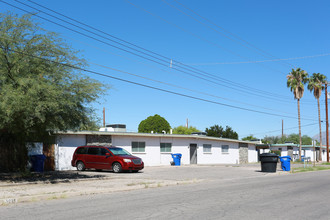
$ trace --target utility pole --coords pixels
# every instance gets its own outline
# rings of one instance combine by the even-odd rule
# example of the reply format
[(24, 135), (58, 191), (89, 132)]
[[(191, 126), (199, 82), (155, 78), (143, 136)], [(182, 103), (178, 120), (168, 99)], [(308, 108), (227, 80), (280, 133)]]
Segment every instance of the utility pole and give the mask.
[(282, 118), (282, 120), (282, 139), (284, 135), (283, 120)]
[(313, 158), (314, 156), (313, 161), (314, 161), (313, 164), (314, 168), (315, 167), (316, 157), (316, 152), (315, 147), (316, 143), (315, 142), (317, 141), (313, 140), (312, 139), (313, 151)]
[(105, 127), (105, 106), (103, 109), (103, 127)]
[[(329, 130), (328, 126), (329, 128), (328, 115), (328, 98), (327, 85), (327, 81), (325, 84), (325, 97), (326, 113), (326, 136), (327, 152), (327, 162), (329, 162)], [(321, 147), (320, 145), (320, 149), (321, 151)]]

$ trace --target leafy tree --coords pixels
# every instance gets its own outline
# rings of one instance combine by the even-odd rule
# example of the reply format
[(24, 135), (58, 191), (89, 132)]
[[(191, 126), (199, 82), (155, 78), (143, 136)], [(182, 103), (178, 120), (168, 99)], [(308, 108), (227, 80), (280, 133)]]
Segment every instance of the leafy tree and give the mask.
[[(24, 151), (26, 141), (45, 141), (52, 131), (59, 130), (77, 129), (86, 128), (95, 123), (91, 103), (97, 100), (103, 92), (105, 88), (103, 84), (82, 74), (71, 66), (81, 67), (85, 65), (84, 60), (78, 58), (78, 53), (67, 45), (57, 34), (45, 31), (27, 15), (20, 16), (0, 13), (0, 137), (0, 147), (4, 149), (7, 146), (11, 145), (11, 149), (13, 160), (18, 160), (16, 154)], [(25, 167), (24, 161), (16, 161), (20, 164)], [(7, 165), (0, 164), (3, 169)]]
[(297, 99), (298, 110), (298, 114), (299, 134), (299, 146), (300, 144), (299, 151), (299, 158), (301, 161), (301, 147), (302, 143), (301, 136), (301, 129), (300, 110), (300, 100), (303, 96), (304, 90), (304, 85), (308, 80), (308, 76), (307, 72), (304, 71), (299, 68), (295, 69), (292, 69), (292, 70), (287, 77), (287, 86), (294, 94), (294, 98)]
[[(296, 144), (299, 144), (300, 142), (300, 138), (298, 134), (290, 134), (286, 139), (287, 142), (292, 142)], [(304, 135), (301, 137), (301, 141), (302, 145), (311, 145), (312, 143), (312, 138), (306, 135)]]
[(231, 127), (228, 126), (227, 125), (225, 130), (222, 126), (216, 125), (209, 127), (208, 129), (207, 127), (205, 131), (207, 134), (207, 136), (219, 137), (223, 138), (238, 139), (238, 134), (234, 131), (233, 131)]
[(214, 126), (209, 127), (211, 128), (206, 128), (205, 131), (207, 134), (207, 136), (220, 137), (222, 137), (223, 133), (223, 127), (218, 125), (214, 125)]
[(258, 139), (252, 135), (248, 135), (250, 136), (247, 136), (241, 139), (244, 141), (248, 141)]
[(183, 126), (180, 126), (173, 128), (173, 134), (184, 134), (188, 135), (194, 132), (200, 132), (200, 130), (199, 130), (195, 127), (191, 126), (187, 128), (188, 127)]
[[(326, 82), (326, 76), (322, 74), (318, 73), (313, 73), (313, 75), (309, 78), (307, 87), (309, 91), (313, 92), (314, 96), (317, 100), (318, 110), (319, 128), (320, 144), (321, 147), (322, 145), (322, 135), (320, 109), (320, 103), (319, 99), (324, 88), (323, 84)], [(322, 152), (320, 149), (319, 154), (319, 158), (322, 162)]]
[(233, 131), (231, 127), (227, 126), (226, 125), (226, 129), (225, 129), (222, 137), (225, 138), (234, 139), (238, 140), (238, 136), (237, 132)]
[(166, 119), (157, 114), (153, 115), (155, 116), (150, 116), (146, 119), (140, 122), (138, 129), (138, 132), (143, 133), (149, 133), (152, 131), (156, 133), (161, 133), (164, 131), (169, 132), (171, 128), (169, 123), (168, 123)]
[(278, 136), (266, 136), (262, 141), (263, 143), (268, 144), (275, 144), (284, 143), (284, 140), (283, 142), (279, 140), (282, 139)]
[[(285, 142), (291, 142), (295, 144), (299, 144), (300, 142), (299, 134), (289, 134), (291, 135), (281, 137), (279, 136), (266, 136), (262, 141), (263, 143), (268, 144), (285, 144)], [(302, 145), (311, 145), (312, 143), (312, 138), (306, 135), (303, 135), (302, 138)]]

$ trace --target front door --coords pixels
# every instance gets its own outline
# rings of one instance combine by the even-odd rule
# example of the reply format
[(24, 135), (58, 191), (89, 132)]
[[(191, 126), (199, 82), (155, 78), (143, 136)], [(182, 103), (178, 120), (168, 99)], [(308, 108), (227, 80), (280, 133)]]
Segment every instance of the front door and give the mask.
[(190, 144), (190, 164), (197, 164), (197, 144)]
[(239, 164), (248, 163), (248, 144), (246, 143), (239, 143), (239, 163), (241, 163)]

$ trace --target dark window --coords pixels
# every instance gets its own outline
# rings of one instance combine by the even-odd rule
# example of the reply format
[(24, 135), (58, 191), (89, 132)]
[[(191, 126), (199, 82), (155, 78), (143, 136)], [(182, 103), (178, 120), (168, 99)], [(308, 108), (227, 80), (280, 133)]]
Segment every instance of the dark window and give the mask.
[(212, 145), (210, 144), (203, 144), (203, 152), (206, 153), (211, 153), (212, 152), (211, 149)]
[(132, 142), (132, 152), (145, 152), (145, 142)]
[(160, 152), (168, 152), (166, 153), (171, 152), (172, 143), (160, 143)]
[(100, 148), (94, 147), (90, 147), (88, 150), (88, 154), (93, 155), (98, 155), (99, 153)]
[(105, 154), (110, 152), (104, 148), (99, 148), (101, 149), (100, 154), (101, 155), (107, 155)]
[(76, 152), (76, 154), (86, 154), (87, 150), (87, 148), (83, 147), (79, 148), (78, 148)]

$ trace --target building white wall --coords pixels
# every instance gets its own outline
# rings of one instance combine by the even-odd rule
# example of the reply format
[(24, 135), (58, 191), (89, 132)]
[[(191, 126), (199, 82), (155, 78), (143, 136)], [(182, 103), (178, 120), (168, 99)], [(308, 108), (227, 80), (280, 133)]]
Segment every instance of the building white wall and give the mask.
[[(136, 156), (142, 158), (146, 166), (165, 165), (170, 165), (170, 163), (173, 159), (171, 153), (182, 153), (181, 163), (182, 165), (186, 164), (190, 164), (190, 150), (189, 148), (190, 144), (197, 144), (197, 164), (233, 164), (238, 163), (239, 154), (238, 147), (238, 143), (228, 142), (223, 142), (208, 140), (197, 139), (181, 138), (157, 137), (158, 138), (148, 137), (135, 137), (113, 136), (112, 141), (114, 146), (122, 147)], [(132, 153), (131, 144), (134, 141), (141, 142), (145, 142), (146, 144), (145, 152), (141, 153)], [(160, 143), (172, 143), (172, 152), (168, 153), (160, 152)], [(211, 153), (203, 153), (203, 144), (211, 144)], [(221, 153), (221, 145), (229, 145), (229, 153)], [(256, 161), (257, 155), (253, 154), (254, 159), (251, 161)]]
[(86, 140), (85, 135), (62, 135), (57, 137), (57, 143), (55, 146), (55, 164), (56, 170), (70, 170), (75, 169), (75, 168), (71, 166), (71, 162), (73, 154), (75, 150), (78, 146), (81, 146), (86, 144)]
[(255, 145), (253, 145), (249, 144), (248, 147), (248, 162), (251, 163), (258, 162), (258, 151), (256, 149)]
[[(126, 136), (112, 135), (112, 145), (114, 146), (121, 147), (136, 156), (142, 158), (146, 166), (170, 165), (173, 160), (171, 153), (182, 153), (181, 164), (184, 165), (190, 164), (190, 150), (189, 148), (190, 144), (197, 144), (197, 164), (235, 164), (239, 163), (239, 142), (233, 142), (212, 140), (208, 140), (196, 138), (155, 137), (141, 136)], [(70, 170), (75, 168), (71, 166), (71, 159), (76, 147), (81, 146), (86, 144), (86, 136), (82, 134), (80, 135), (62, 135), (58, 136), (56, 145), (55, 146), (55, 162), (56, 170)], [(144, 152), (132, 153), (132, 142), (145, 142), (146, 147)], [(248, 151), (249, 162), (257, 162), (257, 152), (255, 149), (255, 145), (249, 144)], [(160, 143), (172, 143), (172, 152), (166, 153), (160, 152)], [(211, 152), (203, 152), (203, 144), (211, 144)], [(223, 153), (221, 147), (223, 145), (229, 145), (229, 153)]]

